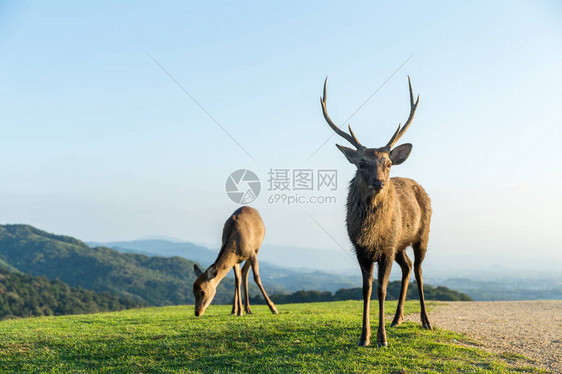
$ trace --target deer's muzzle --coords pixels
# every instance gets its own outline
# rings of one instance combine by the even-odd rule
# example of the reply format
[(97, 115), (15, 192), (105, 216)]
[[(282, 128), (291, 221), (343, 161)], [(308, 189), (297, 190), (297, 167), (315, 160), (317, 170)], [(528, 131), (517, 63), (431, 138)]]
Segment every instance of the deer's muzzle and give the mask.
[(370, 188), (376, 191), (381, 191), (384, 186), (384, 182), (382, 181), (374, 181), (369, 184), (369, 188)]

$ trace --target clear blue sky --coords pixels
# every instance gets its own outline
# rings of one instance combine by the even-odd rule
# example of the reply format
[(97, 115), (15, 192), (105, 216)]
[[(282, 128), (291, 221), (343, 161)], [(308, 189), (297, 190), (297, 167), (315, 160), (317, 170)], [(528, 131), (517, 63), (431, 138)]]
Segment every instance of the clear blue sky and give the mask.
[[(332, 118), (341, 124), (408, 58), (413, 56), (350, 121), (361, 142), (372, 147), (385, 145), (398, 123), (408, 116), (407, 73), (411, 76), (415, 92), (421, 95), (418, 113), (403, 141), (415, 144), (407, 163), (393, 168), (392, 175), (410, 177), (421, 183), (432, 197), (434, 214), (430, 244), (431, 258), (462, 262), (478, 257), (477, 265), (493, 259), (519, 266), (562, 266), (560, 237), (562, 200), (562, 149), (562, 6), (556, 1), (529, 2), (503, 1), (378, 3), (367, 1), (344, 6), (339, 2), (126, 2), (0, 1), (0, 157), (0, 223), (28, 223), (48, 231), (98, 241), (131, 239), (158, 234), (204, 243), (218, 243), (224, 219), (237, 207), (224, 193), (225, 180), (232, 170), (247, 168), (254, 170), (262, 180), (262, 196), (254, 203), (266, 221), (268, 243), (319, 248), (339, 247), (310, 217), (314, 217), (345, 248), (351, 247), (344, 226), (346, 188), (354, 171), (333, 143), (346, 144), (334, 137), (311, 158), (306, 160), (332, 134), (322, 117), (318, 100), (325, 75), (330, 77), (328, 107)], [(269, 204), (264, 189), (269, 168), (337, 168), (339, 179), (336, 204), (283, 206)], [(257, 161), (252, 160), (149, 57), (150, 53)]]

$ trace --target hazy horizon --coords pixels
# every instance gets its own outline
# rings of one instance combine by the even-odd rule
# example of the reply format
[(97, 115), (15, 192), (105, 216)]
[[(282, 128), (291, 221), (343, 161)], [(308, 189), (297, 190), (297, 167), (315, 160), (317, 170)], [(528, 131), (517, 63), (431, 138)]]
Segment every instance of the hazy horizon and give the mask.
[[(238, 206), (225, 193), (226, 178), (237, 169), (251, 169), (261, 180), (260, 196), (250, 204), (259, 210), (266, 224), (266, 245), (350, 251), (345, 225), (345, 203), (348, 183), (355, 171), (333, 144), (346, 145), (344, 139), (332, 135), (321, 114), (319, 99), (324, 79), (328, 75), (328, 111), (339, 125), (347, 119), (362, 143), (372, 147), (385, 145), (400, 121), (404, 122), (409, 112), (407, 75), (411, 76), (414, 92), (421, 97), (415, 120), (401, 141), (414, 144), (411, 156), (403, 165), (393, 167), (391, 175), (417, 180), (432, 198), (433, 215), (427, 262), (461, 269), (496, 264), (536, 270), (562, 268), (562, 246), (558, 240), (562, 205), (561, 139), (562, 97), (562, 6), (554, 1), (535, 3), (501, 1), (454, 4), (374, 4), (365, 1), (344, 7), (335, 2), (266, 4), (250, 2), (224, 5), (179, 3), (104, 4), (30, 1), (0, 5), (0, 78), (2, 82), (0, 154), (5, 161), (0, 166), (0, 223), (23, 223), (86, 241), (113, 242), (158, 235), (198, 243), (219, 244), (223, 222)], [(267, 200), (277, 191), (268, 191), (270, 170), (336, 170), (338, 188), (289, 193), (335, 198), (331, 203), (282, 205)]]

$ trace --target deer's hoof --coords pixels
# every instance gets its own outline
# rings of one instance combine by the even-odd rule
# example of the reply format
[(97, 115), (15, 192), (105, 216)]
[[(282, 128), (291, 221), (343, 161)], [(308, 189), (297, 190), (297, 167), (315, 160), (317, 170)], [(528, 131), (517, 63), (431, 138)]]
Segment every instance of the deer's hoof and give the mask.
[(397, 327), (401, 325), (402, 321), (393, 321), (390, 326), (391, 327)]
[(249, 314), (253, 314), (253, 313), (250, 309), (246, 309), (246, 313)]
[(272, 313), (275, 315), (279, 314), (278, 313), (277, 309), (275, 308), (273, 308)]
[(422, 328), (430, 330), (432, 330), (431, 323), (430, 325), (429, 321), (425, 322), (422, 322)]
[(378, 342), (378, 347), (380, 348), (384, 347), (384, 348), (388, 347), (388, 343), (385, 341), (383, 342)]
[(359, 341), (358, 346), (361, 347), (368, 347), (370, 344), (370, 339), (366, 339), (362, 338)]

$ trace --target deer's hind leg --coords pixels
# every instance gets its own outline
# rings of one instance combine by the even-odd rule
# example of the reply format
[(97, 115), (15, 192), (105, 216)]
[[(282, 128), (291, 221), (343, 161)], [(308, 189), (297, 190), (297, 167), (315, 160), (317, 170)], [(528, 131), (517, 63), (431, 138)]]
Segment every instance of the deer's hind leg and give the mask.
[(414, 251), (415, 260), (414, 261), (414, 272), (418, 289), (421, 311), (420, 315), (421, 319), (422, 327), (428, 329), (432, 328), (428, 317), (426, 308), (425, 303), (423, 287), (423, 283), (422, 270), (421, 266), (427, 251), (428, 235), (424, 235), (424, 237), (417, 243), (412, 246)]
[(403, 313), (404, 305), (407, 293), (412, 266), (412, 262), (407, 255), (405, 247), (404, 249), (398, 251), (395, 256), (395, 261), (398, 263), (402, 270), (401, 289), (396, 312), (395, 316), (391, 325), (391, 327), (399, 326), (402, 322), (403, 318)]
[(253, 256), (247, 261), (250, 261), (254, 277), (254, 281), (258, 286), (263, 295), (266, 302), (270, 309), (273, 314), (278, 314), (278, 312), (274, 304), (268, 296), (261, 282), (260, 276), (259, 273), (259, 264), (257, 258), (257, 256)]
[(252, 312), (250, 308), (249, 293), (248, 286), (248, 276), (249, 270), (251, 265), (249, 260), (247, 260), (244, 265), (242, 269), (242, 284), (244, 292), (244, 297), (245, 309), (246, 313), (251, 314), (252, 314)]

